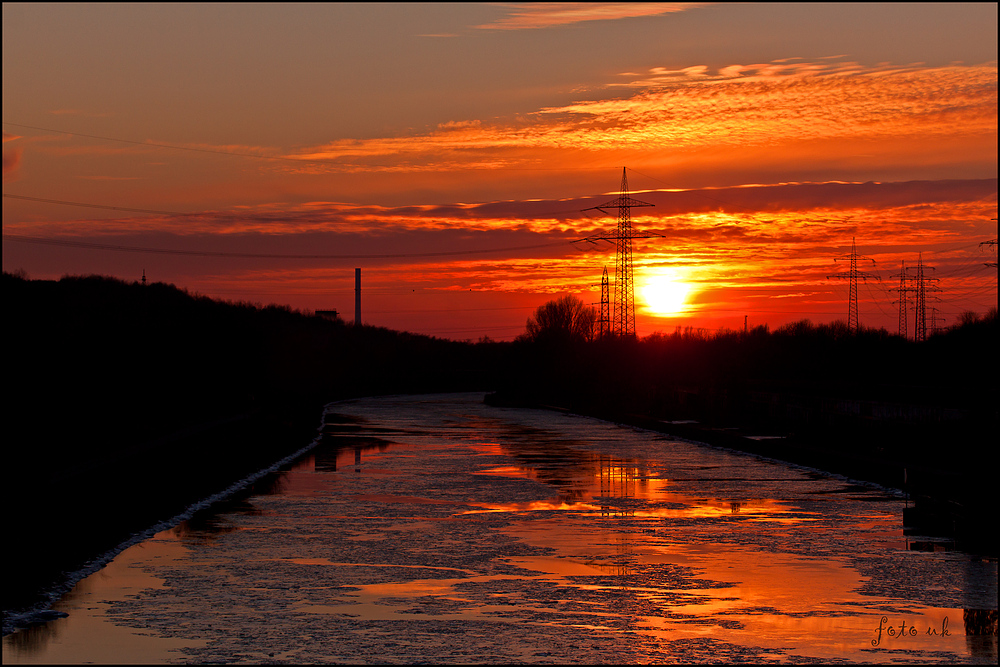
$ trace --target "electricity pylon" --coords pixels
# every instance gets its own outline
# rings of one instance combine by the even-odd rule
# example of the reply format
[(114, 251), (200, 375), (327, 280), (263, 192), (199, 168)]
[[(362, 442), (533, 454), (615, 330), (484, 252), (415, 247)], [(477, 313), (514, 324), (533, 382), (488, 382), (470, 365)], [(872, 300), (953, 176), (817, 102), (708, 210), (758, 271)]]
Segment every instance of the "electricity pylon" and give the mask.
[(926, 300), (928, 292), (941, 291), (934, 283), (938, 282), (938, 278), (931, 278), (925, 275), (925, 269), (934, 270), (935, 267), (924, 266), (922, 262), (922, 254), (918, 254), (918, 263), (914, 280), (916, 281), (915, 315), (915, 323), (914, 340), (921, 341), (926, 340), (927, 334)]
[(609, 286), (607, 267), (605, 266), (603, 272), (601, 284), (601, 298), (599, 304), (591, 304), (594, 305), (599, 305), (597, 320), (597, 339), (601, 339), (610, 334), (610, 309)]
[(901, 261), (901, 269), (899, 274), (890, 277), (898, 277), (900, 281), (899, 287), (893, 289), (899, 293), (898, 306), (898, 334), (905, 339), (908, 337), (907, 324), (909, 298), (906, 294), (916, 291), (916, 288), (907, 285), (907, 275), (905, 267), (905, 261)]
[(609, 281), (607, 267), (604, 266), (601, 284), (601, 298), (599, 318), (599, 337), (602, 338), (610, 334), (610, 296)]
[(594, 243), (599, 240), (612, 241), (616, 243), (616, 258), (614, 306), (610, 332), (619, 337), (632, 337), (636, 336), (632, 250), (632, 240), (639, 238), (650, 238), (662, 236), (657, 234), (637, 234), (632, 230), (630, 208), (652, 206), (654, 205), (634, 199), (629, 196), (626, 172), (624, 167), (620, 195), (614, 200), (583, 210), (598, 210), (609, 215), (611, 209), (617, 209), (618, 224), (614, 234), (607, 233), (595, 235), (581, 240)]
[(941, 328), (938, 324), (944, 324), (947, 320), (943, 318), (938, 317), (937, 314), (939, 309), (936, 307), (932, 307), (928, 310), (931, 310), (930, 322), (931, 336), (935, 335)]
[(848, 274), (836, 274), (827, 277), (831, 279), (849, 279), (850, 283), (849, 289), (848, 328), (849, 332), (857, 333), (860, 329), (860, 324), (857, 291), (857, 283), (859, 278), (866, 282), (868, 278), (880, 279), (877, 275), (859, 271), (857, 265), (858, 259), (870, 261), (874, 264), (874, 260), (868, 257), (858, 255), (856, 251), (855, 239), (852, 237), (851, 255), (834, 258), (836, 260), (850, 260), (850, 268)]

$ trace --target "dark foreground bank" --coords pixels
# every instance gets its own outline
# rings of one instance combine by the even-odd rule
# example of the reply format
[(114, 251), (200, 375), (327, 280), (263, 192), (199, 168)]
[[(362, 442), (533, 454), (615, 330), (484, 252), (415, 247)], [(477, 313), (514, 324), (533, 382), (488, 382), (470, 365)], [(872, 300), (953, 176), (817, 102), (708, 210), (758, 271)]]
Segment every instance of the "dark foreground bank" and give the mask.
[(24, 471), (17, 497), (9, 494), (5, 514), (5, 565), (4, 602), (5, 614), (31, 608), (49, 601), (50, 592), (65, 589), (66, 578), (136, 534), (184, 512), (187, 508), (306, 446), (315, 437), (321, 418), (321, 408), (305, 405), (303, 409), (239, 414), (188, 426), (158, 438), (123, 447), (104, 456), (96, 456), (87, 463), (68, 466), (65, 460), (51, 459), (35, 470)]
[(479, 389), (497, 345), (474, 345), (367, 326), (359, 327), (278, 306), (222, 302), (190, 294), (171, 285), (129, 283), (101, 276), (67, 277), (57, 281), (31, 280), (4, 272), (2, 281), (8, 351), (4, 376), (6, 392), (3, 454), (4, 538), (2, 550), (4, 564), (3, 607), (5, 614), (37, 605), (71, 573), (126, 540), (302, 448), (316, 436), (325, 402), (356, 396)]

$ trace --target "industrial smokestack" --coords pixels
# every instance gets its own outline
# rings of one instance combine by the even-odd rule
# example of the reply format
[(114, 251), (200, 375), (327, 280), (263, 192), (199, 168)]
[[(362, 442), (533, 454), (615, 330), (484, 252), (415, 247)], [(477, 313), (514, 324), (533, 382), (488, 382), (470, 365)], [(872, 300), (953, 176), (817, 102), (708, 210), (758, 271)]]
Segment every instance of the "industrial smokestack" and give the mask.
[(361, 326), (361, 268), (355, 268), (355, 315), (354, 322), (355, 326)]

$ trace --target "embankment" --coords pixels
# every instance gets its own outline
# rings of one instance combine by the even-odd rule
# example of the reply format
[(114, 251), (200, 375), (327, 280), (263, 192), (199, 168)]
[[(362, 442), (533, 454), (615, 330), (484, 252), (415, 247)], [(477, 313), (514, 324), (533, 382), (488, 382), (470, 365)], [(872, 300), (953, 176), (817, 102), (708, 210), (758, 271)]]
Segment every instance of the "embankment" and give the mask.
[(377, 394), (480, 389), (499, 347), (495, 344), (473, 345), (368, 326), (355, 326), (282, 307), (214, 301), (161, 283), (142, 285), (100, 276), (66, 277), (58, 281), (34, 280), (3, 273), (7, 358), (5, 365), (5, 433), (2, 471), (5, 519), (3, 609), (7, 612), (34, 606), (52, 585), (133, 535), (173, 516), (307, 445), (316, 436), (324, 403), (344, 398)]
[[(155, 439), (119, 447), (110, 452), (94, 452), (86, 462), (60, 460), (56, 451), (42, 452), (33, 469), (21, 468), (18, 480), (5, 488), (4, 610), (28, 609), (46, 600), (46, 592), (61, 585), (67, 574), (81, 569), (90, 561), (115, 548), (132, 535), (179, 514), (192, 505), (307, 445), (315, 437), (321, 418), (321, 407), (304, 405), (298, 410), (245, 413), (189, 425)], [(86, 447), (87, 433), (66, 434)]]

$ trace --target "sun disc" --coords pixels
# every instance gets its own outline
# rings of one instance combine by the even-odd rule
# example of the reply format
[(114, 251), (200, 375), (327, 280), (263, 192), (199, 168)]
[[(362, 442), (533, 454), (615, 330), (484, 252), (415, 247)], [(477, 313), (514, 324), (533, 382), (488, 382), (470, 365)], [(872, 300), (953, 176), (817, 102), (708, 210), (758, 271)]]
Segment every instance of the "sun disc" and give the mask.
[(647, 309), (659, 316), (666, 316), (678, 314), (686, 310), (686, 302), (690, 289), (689, 285), (670, 276), (664, 275), (656, 275), (647, 279), (641, 291), (642, 297), (646, 304)]

